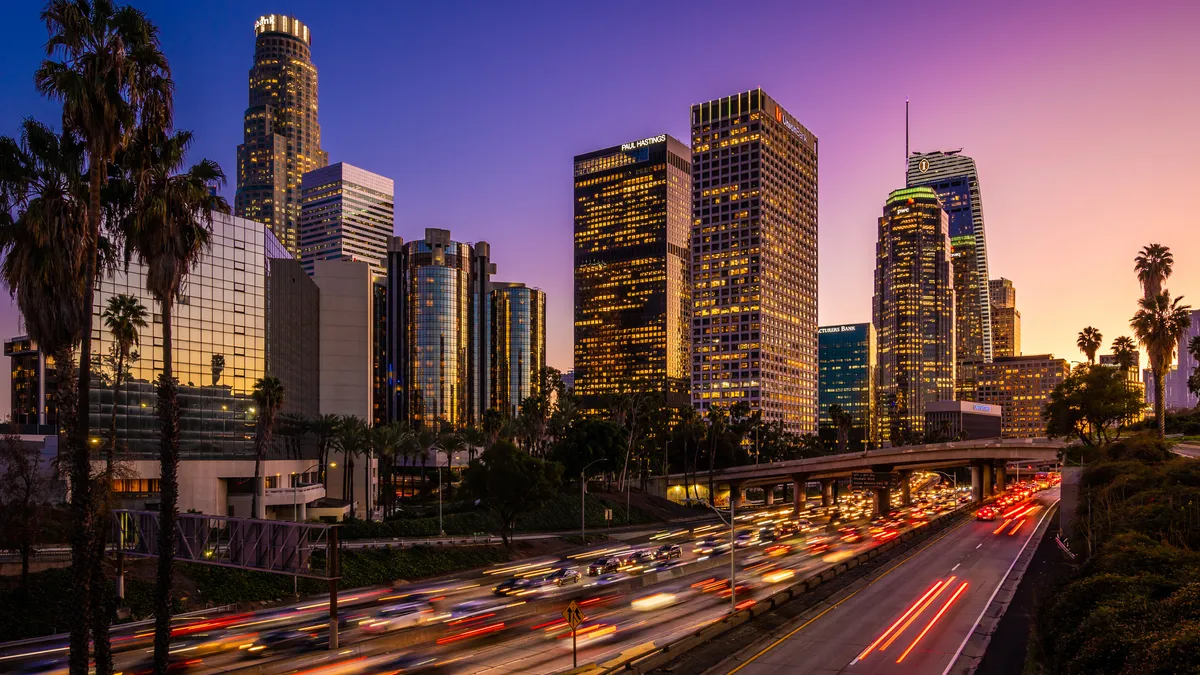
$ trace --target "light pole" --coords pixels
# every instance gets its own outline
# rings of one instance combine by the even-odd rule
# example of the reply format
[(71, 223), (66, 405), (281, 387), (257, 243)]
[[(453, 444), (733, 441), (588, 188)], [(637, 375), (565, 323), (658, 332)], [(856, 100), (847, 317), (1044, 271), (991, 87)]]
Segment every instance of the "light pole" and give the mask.
[(586, 470), (595, 464), (607, 461), (607, 458), (601, 458), (591, 462), (581, 470), (581, 545), (586, 546)]
[[(298, 512), (298, 505), (297, 500), (298, 486), (295, 477), (297, 475), (294, 471), (292, 474), (293, 480), (292, 490), (293, 494), (293, 518), (299, 523)], [(293, 596), (298, 598), (298, 579), (296, 575), (293, 575)], [(319, 468), (319, 463), (311, 466), (298, 473), (302, 476), (311, 470)]]
[(731, 485), (730, 492), (730, 517), (729, 521), (725, 521), (723, 514), (709, 501), (702, 502), (716, 513), (723, 523), (729, 525), (730, 529), (730, 586), (731, 612), (736, 611), (736, 582), (735, 553), (736, 549), (735, 526), (735, 505), (734, 492), (735, 488)]
[(448, 463), (451, 461), (451, 456), (439, 445), (435, 445), (430, 448), (434, 450), (435, 459), (438, 469), (438, 508), (439, 536), (445, 536), (443, 524), (443, 500), (442, 495), (444, 486), (443, 483), (441, 466), (437, 459), (438, 451), (446, 454)]
[(945, 476), (949, 478), (953, 481), (953, 489), (957, 492), (957, 477), (954, 475), (944, 471), (932, 470), (932, 472), (941, 475)]

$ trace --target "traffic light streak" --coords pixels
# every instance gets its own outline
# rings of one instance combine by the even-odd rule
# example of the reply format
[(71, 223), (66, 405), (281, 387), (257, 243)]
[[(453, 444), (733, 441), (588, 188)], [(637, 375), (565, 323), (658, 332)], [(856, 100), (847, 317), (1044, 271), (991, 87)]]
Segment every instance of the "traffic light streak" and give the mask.
[(939, 580), (922, 596), (909, 607), (904, 614), (900, 617), (881, 635), (856, 658), (855, 662), (862, 660), (885, 639), (906, 619), (924, 602), (944, 584), (945, 582)]
[(934, 616), (917, 637), (901, 655), (896, 662), (897, 664), (901, 663), (949, 608), (967, 588), (968, 584), (965, 580), (961, 585)]

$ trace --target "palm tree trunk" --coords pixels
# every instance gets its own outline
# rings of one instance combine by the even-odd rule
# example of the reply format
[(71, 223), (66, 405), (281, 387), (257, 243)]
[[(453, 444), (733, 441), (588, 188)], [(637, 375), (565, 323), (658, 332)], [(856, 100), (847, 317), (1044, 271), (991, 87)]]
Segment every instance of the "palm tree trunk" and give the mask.
[(1165, 439), (1165, 385), (1164, 380), (1166, 373), (1166, 369), (1160, 366), (1155, 368), (1154, 378), (1155, 400), (1155, 411), (1157, 427), (1157, 435), (1160, 440)]
[(93, 647), (96, 675), (110, 675), (113, 671), (110, 632), (110, 628), (115, 608), (113, 599), (109, 597), (103, 571), (108, 531), (108, 521), (111, 516), (108, 493), (111, 489), (116, 446), (117, 403), (120, 392), (125, 358), (122, 350), (118, 355), (117, 366), (112, 385), (113, 401), (110, 419), (109, 445), (104, 474), (98, 487), (97, 521), (93, 534), (93, 554), (95, 562), (91, 570), (91, 597)]
[(263, 453), (260, 447), (256, 452), (255, 468), (252, 486), (252, 497), (250, 515), (251, 518), (258, 518), (258, 503), (259, 483), (262, 478), (261, 471), (261, 465), (263, 457)]
[(178, 462), (179, 416), (176, 384), (173, 377), (172, 356), (172, 300), (161, 302), (163, 326), (163, 370), (159, 377), (157, 405), (161, 427), (160, 459), (161, 467), (161, 488), (158, 561), (154, 608), (155, 612), (154, 672), (166, 673), (170, 644), (170, 617), (172, 605), (173, 564), (176, 540), (175, 532), (178, 504)]
[(69, 672), (73, 675), (88, 675), (88, 634), (91, 614), (89, 584), (92, 576), (89, 566), (99, 562), (90, 560), (91, 554), (89, 543), (91, 501), (90, 497), (89, 404), (92, 329), (90, 319), (94, 294), (100, 221), (100, 191), (107, 162), (93, 153), (89, 158), (89, 203), (83, 275), (85, 286), (83, 297), (84, 309), (89, 317), (89, 324), (83, 332), (80, 348), (77, 378), (75, 430), (70, 444), (71, 524), (72, 594), (76, 611), (71, 613), (70, 627)]
[(372, 455), (369, 451), (365, 453), (364, 472), (364, 498), (365, 518), (369, 523), (371, 520), (371, 492), (370, 483), (371, 461)]

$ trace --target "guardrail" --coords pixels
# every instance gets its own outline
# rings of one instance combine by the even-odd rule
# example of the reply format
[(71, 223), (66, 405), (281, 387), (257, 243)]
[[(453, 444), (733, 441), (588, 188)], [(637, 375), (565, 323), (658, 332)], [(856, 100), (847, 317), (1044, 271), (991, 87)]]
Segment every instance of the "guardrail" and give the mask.
[[(55, 633), (53, 634), (0, 643), (0, 651), (15, 647), (21, 647), (48, 641), (52, 641), (66, 637), (69, 633)], [(229, 604), (210, 607), (172, 615), (172, 620), (183, 619), (216, 613), (231, 612), (236, 610), (236, 605)], [(131, 622), (113, 624), (111, 628), (113, 632), (130, 628), (152, 625), (155, 622), (153, 618)]]

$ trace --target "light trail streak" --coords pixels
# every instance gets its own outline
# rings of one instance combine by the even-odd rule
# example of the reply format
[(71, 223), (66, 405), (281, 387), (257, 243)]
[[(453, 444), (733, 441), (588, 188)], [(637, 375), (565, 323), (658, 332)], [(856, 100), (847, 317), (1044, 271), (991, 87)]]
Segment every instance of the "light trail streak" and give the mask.
[(935, 615), (917, 637), (901, 655), (896, 662), (897, 664), (901, 663), (930, 630), (934, 625), (967, 588), (968, 582), (964, 581), (962, 584), (946, 602), (940, 610)]

